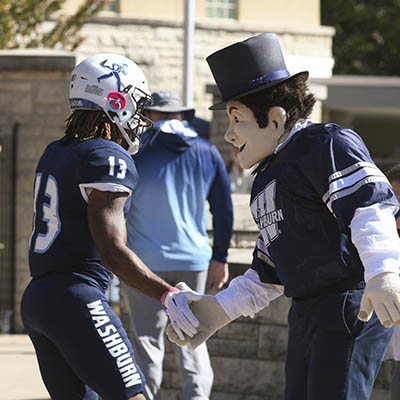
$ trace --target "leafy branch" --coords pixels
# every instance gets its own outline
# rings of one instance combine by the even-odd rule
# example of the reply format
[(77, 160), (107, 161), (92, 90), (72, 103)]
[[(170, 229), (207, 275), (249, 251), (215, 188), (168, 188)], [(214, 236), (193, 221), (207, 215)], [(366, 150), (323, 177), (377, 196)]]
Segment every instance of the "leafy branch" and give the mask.
[(80, 35), (80, 31), (85, 22), (102, 10), (111, 0), (85, 0), (74, 15), (66, 15), (61, 12), (65, 0), (0, 0), (0, 49), (6, 49), (48, 47), (46, 48), (62, 48), (68, 50), (73, 50), (81, 43), (84, 38)]

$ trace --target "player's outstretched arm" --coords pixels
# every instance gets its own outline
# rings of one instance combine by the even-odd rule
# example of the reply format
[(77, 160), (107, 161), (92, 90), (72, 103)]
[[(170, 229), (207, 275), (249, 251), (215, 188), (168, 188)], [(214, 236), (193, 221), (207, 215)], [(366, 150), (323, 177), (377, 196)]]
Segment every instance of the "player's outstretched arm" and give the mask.
[(178, 289), (174, 288), (149, 269), (137, 255), (126, 246), (126, 229), (124, 211), (124, 206), (129, 194), (122, 192), (113, 192), (93, 190), (88, 197), (88, 221), (90, 230), (102, 258), (102, 262), (124, 282), (149, 296), (161, 301), (166, 307), (170, 317), (181, 330), (191, 337), (196, 333), (197, 320), (190, 310), (185, 294)]

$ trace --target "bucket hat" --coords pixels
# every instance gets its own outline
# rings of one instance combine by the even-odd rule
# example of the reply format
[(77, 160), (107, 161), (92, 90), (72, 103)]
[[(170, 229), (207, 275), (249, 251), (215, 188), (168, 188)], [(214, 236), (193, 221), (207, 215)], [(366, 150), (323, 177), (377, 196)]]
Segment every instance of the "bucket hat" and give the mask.
[(181, 99), (178, 93), (174, 91), (158, 91), (151, 94), (153, 101), (152, 106), (146, 106), (144, 110), (171, 113), (175, 113), (182, 112), (185, 120), (189, 121), (193, 119), (195, 112), (194, 108), (186, 107), (182, 105)]
[(213, 110), (224, 109), (226, 102), (237, 99), (245, 95), (251, 94), (276, 85), (293, 77), (303, 74), (307, 80), (309, 71), (305, 71), (292, 75), (288, 71), (276, 33), (264, 33), (233, 44), (209, 55), (206, 59), (221, 95), (222, 102), (212, 105), (209, 109)]

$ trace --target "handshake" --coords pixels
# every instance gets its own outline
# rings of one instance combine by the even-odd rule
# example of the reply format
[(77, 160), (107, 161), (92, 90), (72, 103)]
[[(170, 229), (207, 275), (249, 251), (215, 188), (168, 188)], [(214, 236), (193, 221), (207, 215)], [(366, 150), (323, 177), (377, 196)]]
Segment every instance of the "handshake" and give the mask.
[(183, 282), (179, 282), (175, 287), (181, 291), (171, 293), (164, 301), (171, 322), (167, 327), (166, 332), (169, 340), (177, 345), (182, 347), (188, 345), (193, 350), (203, 343), (219, 329), (231, 322), (231, 319), (226, 313), (214, 295), (202, 295), (194, 291)]

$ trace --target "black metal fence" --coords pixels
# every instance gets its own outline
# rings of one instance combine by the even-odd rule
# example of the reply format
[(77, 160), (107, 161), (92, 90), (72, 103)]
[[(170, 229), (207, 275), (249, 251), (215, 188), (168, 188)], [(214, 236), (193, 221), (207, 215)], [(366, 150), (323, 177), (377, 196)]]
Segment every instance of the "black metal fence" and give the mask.
[(0, 129), (0, 333), (8, 332), (12, 332), (12, 325), (14, 309), (15, 277), (15, 253), (14, 249), (15, 239), (15, 174), (16, 138), (18, 130), (18, 125), (16, 124), (8, 129)]

